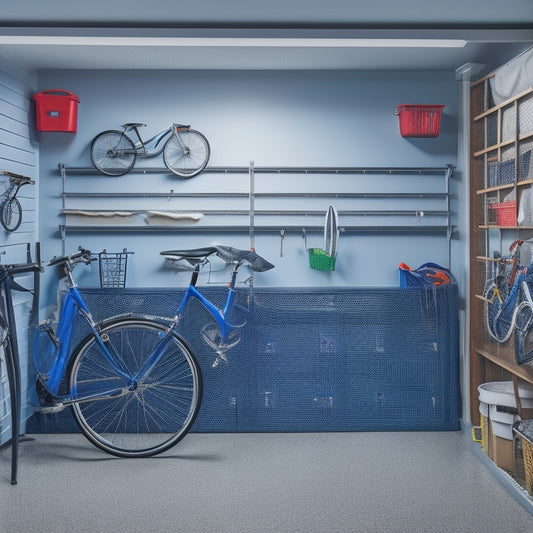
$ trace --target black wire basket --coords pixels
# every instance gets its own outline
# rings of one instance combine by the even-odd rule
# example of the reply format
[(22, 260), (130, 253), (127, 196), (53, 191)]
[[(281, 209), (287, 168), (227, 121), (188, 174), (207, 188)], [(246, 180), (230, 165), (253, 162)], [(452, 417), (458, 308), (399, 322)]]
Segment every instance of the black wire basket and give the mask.
[(124, 248), (122, 252), (110, 253), (105, 249), (98, 254), (99, 258), (99, 264), (100, 284), (102, 288), (125, 288), (126, 282), (128, 255), (135, 253), (133, 252), (129, 252)]

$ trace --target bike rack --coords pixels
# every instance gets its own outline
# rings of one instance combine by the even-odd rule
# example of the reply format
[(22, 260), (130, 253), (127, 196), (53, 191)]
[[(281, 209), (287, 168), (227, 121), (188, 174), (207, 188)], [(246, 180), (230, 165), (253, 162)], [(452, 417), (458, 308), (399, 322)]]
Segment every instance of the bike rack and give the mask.
[[(21, 376), (16, 323), (11, 290), (17, 290), (17, 285), (12, 282), (9, 275), (1, 283), (3, 290), (3, 300), (1, 304), (5, 311), (5, 316), (8, 327), (8, 333), (10, 337), (10, 349), (5, 350), (6, 358), (6, 367), (10, 391), (11, 405), (11, 430), (12, 434), (11, 443), (11, 484), (17, 484), (19, 437), (22, 401), (21, 392)], [(34, 283), (31, 318), (33, 324), (38, 312), (38, 307), (40, 284), (39, 279), (40, 267), (40, 243), (35, 243), (35, 250), (36, 262), (32, 261), (30, 243), (27, 243), (26, 254), (26, 261), (28, 266), (35, 265), (39, 267), (33, 270)]]

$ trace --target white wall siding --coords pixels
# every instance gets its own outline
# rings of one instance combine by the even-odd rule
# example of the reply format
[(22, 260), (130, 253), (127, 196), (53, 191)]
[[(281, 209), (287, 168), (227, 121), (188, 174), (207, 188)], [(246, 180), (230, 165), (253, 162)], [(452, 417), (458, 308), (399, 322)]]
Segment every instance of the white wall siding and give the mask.
[[(33, 76), (22, 71), (15, 65), (0, 57), (0, 194), (4, 193), (9, 182), (2, 172), (7, 171), (27, 176), (36, 181), (35, 185), (27, 185), (21, 188), (18, 195), (23, 210), (22, 223), (15, 232), (7, 232), (0, 227), (0, 262), (6, 264), (26, 261), (26, 252), (28, 242), (33, 250), (38, 234), (38, 146), (34, 136), (32, 96), (35, 90), (35, 80)], [(32, 293), (27, 292), (13, 293), (19, 346), (22, 380), (22, 397), (26, 398), (31, 387), (31, 372), (30, 349), (33, 328), (31, 322)], [(11, 438), (11, 430), (9, 392), (3, 350), (0, 349), (0, 443), (4, 443)], [(16, 279), (20, 284), (28, 288), (32, 288), (33, 279), (31, 275)], [(28, 404), (24, 401), (22, 408), (22, 417), (25, 421), (31, 414)]]

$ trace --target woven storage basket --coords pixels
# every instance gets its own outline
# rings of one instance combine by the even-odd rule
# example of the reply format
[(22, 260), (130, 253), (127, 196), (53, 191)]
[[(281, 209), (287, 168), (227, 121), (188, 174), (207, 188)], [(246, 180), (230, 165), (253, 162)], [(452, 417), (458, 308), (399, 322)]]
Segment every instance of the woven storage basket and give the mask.
[(482, 415), (481, 416), (481, 446), (483, 451), (487, 454), (488, 454), (489, 448), (488, 444), (489, 442), (489, 421), (487, 417)]
[(524, 462), (526, 488), (530, 496), (533, 496), (533, 420), (523, 420), (515, 423), (513, 427), (514, 432), (520, 436), (522, 445)]
[(524, 459), (524, 463), (526, 482), (526, 488), (529, 494), (533, 496), (533, 444), (524, 438), (522, 438), (522, 444)]

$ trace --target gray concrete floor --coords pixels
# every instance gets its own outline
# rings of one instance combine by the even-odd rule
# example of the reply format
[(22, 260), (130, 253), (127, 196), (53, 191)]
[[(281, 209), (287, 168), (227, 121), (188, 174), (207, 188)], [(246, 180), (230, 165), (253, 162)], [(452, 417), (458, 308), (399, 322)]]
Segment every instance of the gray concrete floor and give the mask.
[(146, 459), (122, 459), (109, 456), (93, 447), (80, 435), (35, 435), (21, 445), (18, 485), (9, 485), (10, 450), (0, 450), (0, 532), (108, 533), (137, 532), (213, 532), (222, 533), (285, 532), (289, 533), (376, 532), (414, 533), (425, 532), (476, 533), (533, 532), (533, 517), (495, 478), (472, 450), (471, 441), (461, 432), (392, 433), (190, 434), (174, 448), (157, 457)]

